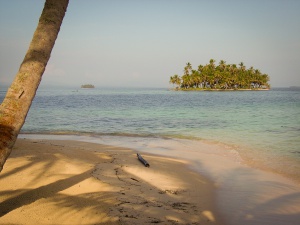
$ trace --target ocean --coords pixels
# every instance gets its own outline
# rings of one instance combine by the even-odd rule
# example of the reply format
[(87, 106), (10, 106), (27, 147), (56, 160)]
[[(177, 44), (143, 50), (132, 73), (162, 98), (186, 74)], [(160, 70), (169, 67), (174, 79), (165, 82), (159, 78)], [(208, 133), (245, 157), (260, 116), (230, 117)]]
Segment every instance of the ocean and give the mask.
[[(77, 137), (92, 137), (96, 139), (127, 140), (143, 142), (146, 147), (146, 140), (159, 143), (165, 140), (174, 140), (189, 141), (221, 146), (230, 151), (234, 151), (242, 162), (258, 168), (282, 174), (290, 178), (300, 181), (300, 90), (274, 88), (269, 91), (176, 91), (160, 88), (104, 88), (84, 89), (76, 88), (54, 89), (43, 88), (38, 90), (37, 94), (33, 102), (20, 134), (69, 135)], [(0, 102), (4, 98), (6, 90), (0, 89)]]

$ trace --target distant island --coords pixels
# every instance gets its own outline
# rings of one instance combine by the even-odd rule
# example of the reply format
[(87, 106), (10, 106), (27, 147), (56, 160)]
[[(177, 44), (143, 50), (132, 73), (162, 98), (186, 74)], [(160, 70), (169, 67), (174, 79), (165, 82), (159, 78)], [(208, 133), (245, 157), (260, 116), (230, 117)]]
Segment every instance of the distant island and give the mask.
[(85, 84), (80, 86), (82, 87), (80, 88), (95, 88), (95, 86), (91, 84)]
[(170, 83), (174, 85), (174, 90), (270, 90), (270, 84), (268, 83), (270, 79), (268, 75), (260, 72), (260, 70), (252, 68), (251, 66), (248, 70), (242, 61), (238, 66), (235, 64), (228, 64), (222, 59), (216, 67), (215, 63), (215, 59), (210, 59), (209, 64), (203, 65), (199, 65), (197, 70), (193, 69), (191, 64), (187, 63), (183, 70), (184, 74), (180, 76), (176, 74), (170, 77)]

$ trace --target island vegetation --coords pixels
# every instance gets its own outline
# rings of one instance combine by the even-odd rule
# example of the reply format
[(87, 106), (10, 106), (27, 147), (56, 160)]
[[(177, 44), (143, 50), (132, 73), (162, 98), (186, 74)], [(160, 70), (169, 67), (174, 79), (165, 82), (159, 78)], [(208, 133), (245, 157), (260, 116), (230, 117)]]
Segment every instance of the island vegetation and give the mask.
[(85, 84), (80, 86), (82, 87), (80, 88), (95, 88), (95, 86), (91, 84)]
[(222, 59), (216, 67), (215, 59), (210, 59), (209, 64), (203, 65), (199, 65), (197, 70), (193, 69), (191, 64), (188, 62), (184, 68), (184, 73), (182, 76), (176, 75), (170, 77), (170, 81), (174, 86), (174, 90), (264, 90), (268, 90), (270, 87), (269, 80), (269, 76), (260, 72), (260, 70), (252, 68), (251, 66), (248, 70), (242, 61), (238, 66), (235, 64), (228, 64)]

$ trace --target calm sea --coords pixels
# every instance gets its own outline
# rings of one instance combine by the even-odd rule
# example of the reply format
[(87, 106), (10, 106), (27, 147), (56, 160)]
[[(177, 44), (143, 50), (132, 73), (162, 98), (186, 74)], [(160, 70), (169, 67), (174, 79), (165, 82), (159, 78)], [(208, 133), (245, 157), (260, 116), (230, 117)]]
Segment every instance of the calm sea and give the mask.
[[(214, 144), (229, 146), (240, 154), (241, 158), (253, 166), (261, 167), (285, 174), (291, 177), (300, 177), (300, 90), (274, 89), (267, 91), (189, 92), (179, 92), (162, 89), (99, 88), (91, 89), (68, 89), (39, 89), (21, 132), (39, 134), (63, 134), (99, 137), (106, 136), (140, 138), (175, 139), (181, 139), (203, 141)], [(0, 101), (4, 98), (5, 92), (0, 90)]]

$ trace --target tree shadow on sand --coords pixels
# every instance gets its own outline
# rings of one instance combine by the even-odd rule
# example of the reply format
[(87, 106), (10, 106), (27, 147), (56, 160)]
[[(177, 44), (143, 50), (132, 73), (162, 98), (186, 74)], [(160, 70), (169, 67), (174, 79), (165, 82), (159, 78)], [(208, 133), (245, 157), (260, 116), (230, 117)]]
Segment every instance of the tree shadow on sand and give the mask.
[(14, 191), (8, 191), (0, 192), (0, 195), (14, 195), (21, 192), (21, 194), (18, 194), (14, 197), (9, 198), (4, 201), (0, 203), (0, 217), (1, 217), (10, 212), (22, 206), (28, 205), (40, 199), (45, 198), (51, 197), (55, 194), (72, 186), (90, 177), (90, 172), (92, 171), (89, 171), (82, 173), (68, 178), (59, 180), (55, 182), (33, 189), (26, 189)]
[[(75, 186), (80, 186), (88, 179), (93, 179), (91, 174), (94, 169), (88, 159), (76, 154), (75, 147), (64, 155), (64, 146), (51, 146), (51, 151), (44, 151), (45, 145), (50, 145), (41, 141), (30, 141), (30, 145), (23, 148), (16, 146), (4, 169), (0, 175), (0, 224), (17, 224), (28, 223), (27, 219), (36, 211), (41, 213), (35, 218), (30, 218), (29, 223), (54, 224), (64, 224), (69, 221), (76, 221), (75, 224), (118, 224), (118, 218), (108, 216), (109, 211), (115, 204), (114, 198), (115, 194), (114, 191), (102, 190), (89, 192), (83, 189), (80, 193), (71, 194), (65, 191)], [(75, 173), (71, 171), (68, 173), (63, 172), (65, 164), (72, 165), (72, 160), (76, 161), (81, 164), (86, 165), (80, 169)], [(87, 152), (90, 158), (101, 159), (98, 154), (91, 152)], [(11, 215), (21, 215), (21, 219), (15, 221)], [(10, 181), (17, 184), (11, 186)], [(34, 148), (34, 153), (30, 150)], [(62, 161), (61, 157), (66, 157)]]
[[(148, 180), (140, 177), (128, 169), (154, 171), (156, 159), (162, 161), (166, 159), (157, 157), (151, 161), (153, 167), (145, 168), (137, 159), (134, 153), (130, 149), (120, 148), (116, 152), (116, 148), (111, 152), (111, 146), (96, 145), (100, 152), (89, 151), (88, 147), (94, 144), (77, 143), (79, 147), (66, 151), (62, 140), (62, 145), (51, 146), (51, 152), (43, 151), (44, 145), (51, 145), (51, 141), (29, 141), (30, 145), (25, 149), (17, 146), (10, 159), (11, 161), (22, 159), (22, 164), (15, 168), (10, 167), (0, 175), (0, 185), (4, 185), (10, 179), (17, 179), (22, 176), (26, 181), (24, 174), (34, 171), (33, 178), (25, 182), (24, 187), (15, 189), (11, 188), (0, 188), (0, 223), (7, 221), (8, 216), (13, 213), (26, 217), (25, 213), (38, 210), (42, 207), (49, 211), (43, 212), (32, 221), (43, 224), (63, 224), (72, 218), (75, 224), (151, 224), (155, 223), (166, 224), (221, 224), (216, 217), (212, 219), (202, 212), (212, 212), (212, 207), (205, 203), (201, 197), (206, 194), (198, 191), (197, 186), (192, 188), (186, 180), (182, 180), (182, 188), (159, 188)], [(95, 182), (110, 186), (104, 190), (100, 188), (94, 191), (74, 194), (70, 195), (66, 190), (81, 185), (86, 179), (91, 179)], [(60, 172), (56, 170), (58, 164), (62, 168), (67, 161), (70, 163), (89, 164), (88, 168), (77, 173), (64, 174), (62, 178)], [(167, 166), (164, 171), (159, 171), (160, 175), (164, 177), (170, 176)], [(35, 147), (39, 154), (34, 156), (29, 148)], [(49, 182), (48, 178), (58, 175), (59, 179)], [(196, 178), (199, 186), (206, 182), (200, 178)], [(34, 169), (38, 164), (43, 171), (35, 171)], [(66, 162), (58, 161), (67, 155)], [(175, 179), (181, 179), (174, 173)], [(186, 201), (187, 197), (194, 201)], [(50, 221), (43, 221), (44, 217)], [(86, 153), (86, 158), (81, 156)], [(38, 181), (38, 185), (33, 184)]]

